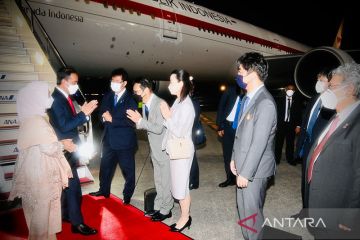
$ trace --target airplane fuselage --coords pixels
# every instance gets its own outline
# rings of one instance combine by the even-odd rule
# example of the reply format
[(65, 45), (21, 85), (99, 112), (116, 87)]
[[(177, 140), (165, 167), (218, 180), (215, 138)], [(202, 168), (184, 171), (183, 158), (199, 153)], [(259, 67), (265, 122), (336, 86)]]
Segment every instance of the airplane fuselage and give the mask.
[(234, 64), (237, 58), (245, 52), (252, 51), (260, 52), (266, 56), (302, 53), (311, 49), (301, 44), (260, 28), (214, 11), (188, 2), (177, 0), (139, 0), (135, 1), (123, 0), (104, 1), (100, 0), (87, 1), (83, 0), (30, 0), (29, 2), (66, 63), (77, 68), (83, 76), (108, 76), (112, 69), (119, 67), (127, 69), (131, 76), (146, 75), (155, 80), (167, 80), (170, 72), (177, 67), (186, 69), (198, 80), (215, 81), (226, 80), (234, 76)]

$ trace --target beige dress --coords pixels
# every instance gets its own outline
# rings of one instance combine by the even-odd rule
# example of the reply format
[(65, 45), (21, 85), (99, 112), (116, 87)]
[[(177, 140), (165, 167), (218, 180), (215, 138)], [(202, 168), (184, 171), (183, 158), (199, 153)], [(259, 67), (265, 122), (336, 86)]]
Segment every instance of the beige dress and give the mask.
[(48, 122), (46, 118), (41, 116), (34, 116), (24, 120), (20, 125), (18, 141), (19, 156), (16, 163), (13, 184), (9, 199), (12, 200), (16, 197), (22, 198), (22, 204), (29, 232), (29, 239), (55, 239), (56, 233), (61, 231), (61, 207), (60, 202), (62, 189), (68, 186), (68, 178), (72, 176), (71, 169), (62, 152), (62, 146)]

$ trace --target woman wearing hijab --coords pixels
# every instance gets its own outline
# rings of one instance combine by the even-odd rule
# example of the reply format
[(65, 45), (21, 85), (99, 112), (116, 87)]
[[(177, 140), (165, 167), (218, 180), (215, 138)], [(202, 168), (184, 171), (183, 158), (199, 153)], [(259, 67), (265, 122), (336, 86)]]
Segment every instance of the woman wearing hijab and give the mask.
[(18, 159), (16, 163), (12, 189), (8, 200), (12, 200), (17, 197), (21, 198), (25, 217), (29, 232), (29, 239), (56, 239), (56, 233), (61, 231), (61, 207), (60, 202), (62, 189), (68, 186), (68, 178), (72, 177), (71, 169), (63, 154), (64, 149), (71, 152), (75, 150), (76, 146), (71, 140), (58, 141), (54, 131), (48, 121), (46, 115), (46, 109), (50, 107), (52, 103), (48, 83), (38, 81), (30, 83), (19, 91), (17, 99), (17, 111), (20, 124), (18, 140), (17, 144), (19, 151)]
[(169, 140), (175, 137), (187, 139), (191, 144), (191, 157), (184, 159), (170, 160), (171, 185), (171, 189), (173, 197), (179, 200), (181, 211), (180, 219), (175, 224), (171, 225), (171, 231), (180, 232), (191, 225), (192, 219), (190, 215), (190, 207), (191, 201), (189, 189), (189, 176), (194, 154), (194, 146), (192, 140), (192, 131), (195, 115), (194, 107), (192, 101), (189, 96), (192, 86), (189, 73), (182, 69), (180, 70), (174, 70), (171, 74), (169, 88), (171, 94), (177, 97), (170, 110), (165, 102), (161, 102), (161, 111), (165, 120), (164, 124), (167, 130), (163, 143), (163, 146), (168, 152)]

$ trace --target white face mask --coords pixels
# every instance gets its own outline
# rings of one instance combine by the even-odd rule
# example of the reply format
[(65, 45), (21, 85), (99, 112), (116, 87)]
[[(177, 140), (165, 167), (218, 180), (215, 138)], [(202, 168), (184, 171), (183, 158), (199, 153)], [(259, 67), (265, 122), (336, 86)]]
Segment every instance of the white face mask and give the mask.
[(327, 88), (324, 82), (322, 81), (320, 81), (318, 80), (315, 86), (315, 89), (317, 93), (322, 93), (326, 91), (327, 89)]
[(75, 94), (78, 90), (79, 89), (78, 84), (72, 85), (74, 84), (69, 84), (68, 88), (69, 92), (70, 96), (71, 95)]
[(287, 90), (286, 93), (287, 96), (292, 97), (294, 93), (294, 91), (292, 90)]
[(50, 96), (47, 100), (46, 105), (46, 109), (52, 108), (51, 107), (54, 101), (53, 97)]
[(180, 90), (181, 89), (181, 85), (180, 82), (176, 82), (178, 83), (173, 83), (169, 84), (168, 88), (169, 90), (172, 95), (177, 95), (177, 94)]
[[(336, 95), (333, 90), (328, 89), (323, 93), (321, 94), (320, 98), (324, 107), (330, 109), (334, 110), (339, 102), (339, 101), (343, 99), (345, 97), (341, 97), (340, 100)], [(345, 85), (335, 90), (336, 91), (343, 89), (343, 88), (347, 86)]]
[(111, 87), (112, 91), (114, 91), (116, 93), (120, 92), (121, 88), (121, 83), (113, 82), (111, 82)]

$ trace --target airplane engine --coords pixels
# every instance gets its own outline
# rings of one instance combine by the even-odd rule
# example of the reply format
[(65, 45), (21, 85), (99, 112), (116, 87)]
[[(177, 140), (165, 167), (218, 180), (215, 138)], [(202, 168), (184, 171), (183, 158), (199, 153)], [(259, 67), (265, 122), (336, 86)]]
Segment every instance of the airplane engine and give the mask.
[(298, 61), (295, 68), (294, 75), (295, 84), (301, 93), (308, 97), (314, 96), (316, 94), (314, 85), (315, 87), (317, 77), (316, 77), (319, 72), (324, 69), (332, 70), (342, 64), (353, 61), (353, 58), (347, 53), (339, 49), (334, 48), (330, 47), (320, 47), (312, 50), (303, 55)]

